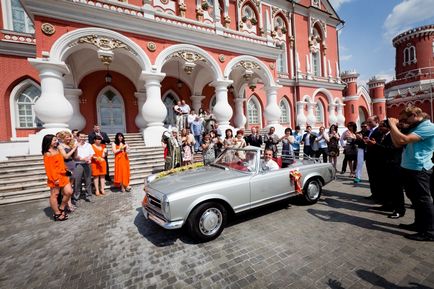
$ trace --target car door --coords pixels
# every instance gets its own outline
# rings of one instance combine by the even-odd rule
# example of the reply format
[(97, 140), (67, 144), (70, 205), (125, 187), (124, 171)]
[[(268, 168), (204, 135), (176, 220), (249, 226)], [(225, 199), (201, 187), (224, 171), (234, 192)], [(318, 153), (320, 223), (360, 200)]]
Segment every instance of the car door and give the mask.
[(260, 172), (253, 176), (250, 181), (251, 199), (251, 207), (256, 207), (279, 200), (283, 199), (289, 196), (289, 194), (294, 192), (294, 187), (289, 177), (290, 169), (286, 168), (274, 171)]

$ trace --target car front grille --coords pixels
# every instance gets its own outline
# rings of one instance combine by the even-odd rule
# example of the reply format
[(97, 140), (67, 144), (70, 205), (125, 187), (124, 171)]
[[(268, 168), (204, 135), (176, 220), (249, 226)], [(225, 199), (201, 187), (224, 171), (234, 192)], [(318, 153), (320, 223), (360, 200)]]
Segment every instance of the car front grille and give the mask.
[(148, 195), (148, 204), (160, 210), (161, 210), (161, 201), (155, 197), (149, 194)]

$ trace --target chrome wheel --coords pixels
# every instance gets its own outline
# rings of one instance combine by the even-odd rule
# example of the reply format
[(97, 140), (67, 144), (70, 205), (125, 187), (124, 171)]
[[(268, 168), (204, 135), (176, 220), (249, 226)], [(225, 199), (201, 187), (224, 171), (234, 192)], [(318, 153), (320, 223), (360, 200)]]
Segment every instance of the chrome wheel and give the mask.
[(320, 193), (320, 186), (317, 181), (313, 181), (308, 184), (307, 191), (308, 197), (312, 200), (314, 200), (318, 198)]
[(202, 234), (208, 236), (215, 234), (220, 228), (222, 226), (223, 220), (222, 212), (216, 208), (211, 207), (204, 211), (200, 218), (199, 223), (199, 229)]

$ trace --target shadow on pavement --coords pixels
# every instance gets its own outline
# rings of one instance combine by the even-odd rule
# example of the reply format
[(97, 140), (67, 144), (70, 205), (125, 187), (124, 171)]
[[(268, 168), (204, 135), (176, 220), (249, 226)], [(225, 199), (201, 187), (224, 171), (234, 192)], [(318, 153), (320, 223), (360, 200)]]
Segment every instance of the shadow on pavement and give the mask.
[(392, 283), (387, 280), (381, 276), (373, 272), (371, 272), (361, 269), (360, 269), (356, 271), (356, 273), (360, 278), (370, 283), (376, 287), (377, 288), (385, 288), (390, 289), (388, 288), (401, 289), (431, 289), (433, 288), (422, 285), (418, 283), (410, 282), (410, 286), (400, 286)]
[(183, 242), (187, 244), (196, 244), (192, 239), (188, 238), (186, 233), (184, 229), (167, 230), (159, 226), (153, 222), (146, 219), (143, 215), (141, 207), (138, 208), (136, 208), (137, 214), (134, 220), (134, 224), (137, 228), (138, 232), (144, 237), (156, 246), (161, 247), (169, 246), (175, 243), (179, 239)]
[(348, 200), (359, 203), (369, 204), (373, 205), (377, 203), (376, 202), (365, 198), (367, 196), (355, 195), (350, 193), (346, 193), (337, 191), (323, 190), (323, 196), (328, 196), (337, 197), (338, 199), (347, 200)]
[(403, 236), (405, 234), (400, 231), (393, 230), (394, 228), (398, 229), (398, 226), (387, 223), (377, 221), (355, 216), (343, 213), (336, 211), (326, 210), (328, 211), (313, 209), (308, 209), (307, 212), (321, 220), (329, 222), (339, 222), (351, 224), (359, 227), (371, 230), (375, 230)]

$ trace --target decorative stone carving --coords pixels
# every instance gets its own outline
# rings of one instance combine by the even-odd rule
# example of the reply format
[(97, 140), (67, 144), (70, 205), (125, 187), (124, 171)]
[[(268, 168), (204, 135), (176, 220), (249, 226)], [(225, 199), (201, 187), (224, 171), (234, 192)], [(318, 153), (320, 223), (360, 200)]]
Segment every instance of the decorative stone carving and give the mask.
[(201, 55), (197, 53), (190, 51), (178, 51), (167, 58), (170, 58), (177, 57), (182, 59), (186, 62), (193, 63), (199, 62), (197, 61), (207, 62), (205, 58)]
[(147, 43), (147, 49), (151, 52), (155, 52), (157, 48), (156, 44), (153, 42), (151, 41)]
[(225, 16), (224, 19), (224, 26), (227, 28), (229, 28), (230, 22), (231, 24), (231, 20), (230, 16)]
[(270, 63), (269, 66), (272, 70), (275, 68), (275, 64), (274, 63)]
[(187, 6), (184, 2), (180, 2), (179, 5), (180, 16), (183, 17), (185, 17), (186, 9), (187, 11)]
[(79, 43), (86, 43), (91, 44), (102, 50), (109, 51), (111, 51), (115, 49), (124, 49), (129, 51), (135, 55), (137, 54), (131, 49), (131, 48), (121, 41), (116, 39), (109, 38), (96, 35), (89, 35), (82, 37), (76, 42)]
[(255, 69), (259, 70), (261, 69), (259, 65), (259, 64), (256, 63), (251, 61), (241, 61), (234, 66), (236, 67), (240, 67), (240, 66), (246, 70), (251, 70)]
[(52, 24), (48, 23), (43, 23), (41, 26), (41, 28), (42, 32), (46, 35), (53, 35), (55, 32), (56, 31), (54, 26)]
[[(261, 1), (259, 0), (250, 0), (250, 2), (252, 2), (255, 6), (259, 8), (261, 4)], [(243, 4), (249, 0), (238, 0), (238, 6), (239, 8), (242, 7)]]
[(310, 52), (314, 53), (320, 51), (320, 42), (321, 40), (319, 36), (311, 35), (309, 38), (308, 42), (309, 46)]
[(99, 60), (105, 65), (110, 65), (112, 62), (112, 56), (106, 55), (99, 55)]
[(218, 58), (221, 63), (224, 63), (226, 59), (225, 60), (225, 55), (221, 54), (220, 54)]

